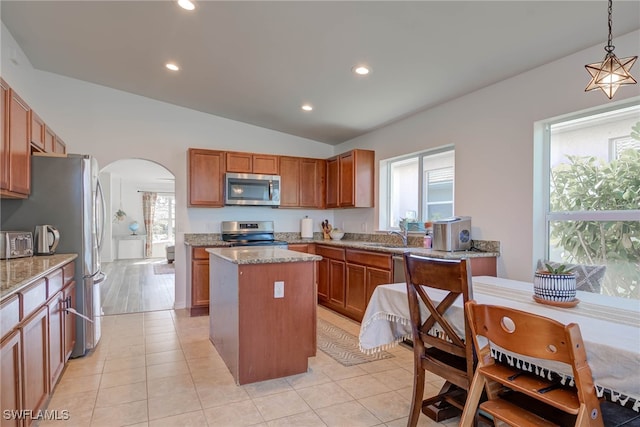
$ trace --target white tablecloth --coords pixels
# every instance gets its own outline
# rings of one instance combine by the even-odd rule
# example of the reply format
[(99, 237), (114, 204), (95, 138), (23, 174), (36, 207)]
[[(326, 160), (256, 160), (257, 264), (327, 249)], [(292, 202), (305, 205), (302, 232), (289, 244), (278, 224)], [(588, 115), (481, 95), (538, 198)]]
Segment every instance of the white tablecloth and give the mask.
[[(612, 393), (611, 400), (623, 404), (630, 399), (636, 412), (640, 409), (640, 301), (611, 297), (585, 292), (578, 292), (579, 304), (573, 308), (561, 308), (535, 303), (532, 298), (533, 284), (486, 276), (473, 277), (473, 299), (482, 304), (502, 305), (552, 318), (565, 324), (574, 322), (579, 324), (596, 387), (600, 395), (606, 390)], [(360, 334), (360, 349), (366, 353), (376, 352), (395, 345), (406, 338), (411, 339), (408, 303), (405, 282), (376, 287), (362, 320)], [(462, 335), (463, 316), (462, 303), (458, 300), (448, 317)], [(566, 375), (572, 374), (566, 365), (545, 361), (529, 360), (542, 367)], [(435, 300), (440, 300), (444, 294), (429, 290), (429, 295)]]

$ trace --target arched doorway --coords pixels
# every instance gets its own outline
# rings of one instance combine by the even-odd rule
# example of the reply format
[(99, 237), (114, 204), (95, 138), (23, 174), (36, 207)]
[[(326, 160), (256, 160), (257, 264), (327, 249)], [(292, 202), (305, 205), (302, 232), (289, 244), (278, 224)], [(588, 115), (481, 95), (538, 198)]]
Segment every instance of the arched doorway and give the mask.
[(105, 315), (173, 309), (175, 297), (175, 273), (171, 257), (166, 256), (175, 241), (175, 176), (162, 165), (146, 159), (122, 159), (105, 166), (99, 174), (104, 191), (107, 211), (104, 243), (101, 252), (103, 269), (108, 277), (101, 289), (102, 308)]

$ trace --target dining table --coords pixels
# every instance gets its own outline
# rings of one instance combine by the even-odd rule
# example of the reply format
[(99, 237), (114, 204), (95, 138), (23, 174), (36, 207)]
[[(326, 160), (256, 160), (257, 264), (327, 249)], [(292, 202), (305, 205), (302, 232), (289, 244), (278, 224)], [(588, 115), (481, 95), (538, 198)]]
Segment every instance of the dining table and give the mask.
[[(598, 396), (640, 412), (640, 301), (636, 300), (593, 293), (577, 291), (577, 304), (570, 308), (565, 305), (540, 303), (533, 300), (533, 283), (489, 276), (473, 276), (470, 297), (480, 304), (498, 305), (533, 313), (556, 320), (564, 324), (577, 323), (580, 329)], [(406, 283), (393, 283), (376, 287), (368, 304), (360, 327), (359, 344), (361, 352), (371, 354), (387, 349), (412, 338)], [(572, 380), (571, 368), (567, 365), (557, 362), (534, 359), (512, 354), (492, 344), (492, 354), (499, 360), (531, 371), (543, 376), (560, 375), (563, 382)], [(460, 297), (447, 312), (446, 316), (453, 325), (459, 335), (463, 337), (464, 311)], [(429, 297), (438, 303), (447, 293), (429, 288)], [(428, 315), (427, 307), (421, 307), (424, 320)], [(439, 333), (437, 323), (432, 333)]]

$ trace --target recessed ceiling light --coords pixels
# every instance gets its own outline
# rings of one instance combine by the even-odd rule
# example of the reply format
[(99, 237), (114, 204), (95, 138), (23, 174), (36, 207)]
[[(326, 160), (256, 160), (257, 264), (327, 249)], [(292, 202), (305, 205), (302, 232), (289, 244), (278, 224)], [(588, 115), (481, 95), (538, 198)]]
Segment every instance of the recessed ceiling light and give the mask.
[(195, 8), (195, 7), (194, 3), (189, 0), (178, 0), (178, 5), (184, 9), (189, 10), (194, 10)]
[(180, 69), (179, 66), (174, 63), (168, 63), (164, 66), (166, 66), (166, 68), (172, 71), (178, 71)]
[(306, 111), (309, 112), (307, 111), (312, 111), (313, 109), (313, 107), (309, 104), (305, 104), (301, 106), (302, 110)]
[(359, 75), (366, 75), (370, 73), (370, 68), (366, 66), (362, 65), (357, 65), (359, 66), (354, 66), (352, 69), (353, 72)]

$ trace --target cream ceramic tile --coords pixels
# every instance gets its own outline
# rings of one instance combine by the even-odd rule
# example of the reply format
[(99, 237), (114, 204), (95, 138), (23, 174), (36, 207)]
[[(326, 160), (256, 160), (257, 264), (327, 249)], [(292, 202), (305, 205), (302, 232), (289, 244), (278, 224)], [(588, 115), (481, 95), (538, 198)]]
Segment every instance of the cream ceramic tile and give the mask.
[(159, 364), (163, 364), (182, 361), (186, 361), (182, 350), (170, 350), (168, 351), (148, 354), (145, 356), (146, 360), (146, 365), (149, 366)]
[(202, 381), (195, 385), (203, 408), (208, 408), (226, 405), (251, 399), (245, 389), (233, 383), (229, 384), (209, 383)]
[(79, 377), (67, 378), (63, 375), (55, 389), (55, 393), (59, 395), (65, 395), (98, 390), (102, 376), (98, 374), (97, 375), (81, 376)]
[(81, 413), (69, 413), (69, 419), (58, 419), (44, 420), (40, 421), (37, 425), (39, 427), (86, 427), (90, 425), (93, 412), (93, 410), (89, 410), (89, 411)]
[(393, 390), (396, 390), (408, 387), (409, 386), (413, 386), (413, 381), (414, 377), (412, 371), (411, 373), (401, 368), (394, 368), (396, 369), (387, 370), (376, 373), (370, 375), (375, 378)]
[(180, 361), (147, 366), (147, 379), (154, 379), (175, 376), (185, 374), (189, 374), (189, 368), (185, 360)]
[(149, 390), (150, 396), (148, 400), (149, 419), (154, 420), (191, 412), (198, 411), (202, 409), (198, 396), (195, 390), (177, 390), (175, 393), (165, 394), (155, 397), (151, 396), (152, 389), (150, 385)]
[(292, 391), (293, 389), (289, 384), (284, 378), (276, 379), (243, 385), (244, 388), (247, 392), (251, 398), (255, 398), (283, 392)]
[(143, 400), (147, 400), (147, 385), (145, 381), (141, 382), (108, 388), (104, 388), (99, 390), (95, 406), (98, 408), (103, 407), (114, 406), (125, 403)]
[(210, 408), (204, 410), (207, 421), (210, 426), (250, 426), (264, 421), (259, 411), (251, 400), (247, 400), (242, 402), (232, 403), (227, 405)]
[(105, 359), (86, 361), (82, 361), (83, 358), (79, 359), (73, 359), (69, 362), (64, 371), (63, 374), (65, 378), (69, 378), (85, 376), (90, 375), (101, 374), (103, 371), (105, 363)]
[(217, 374), (219, 370), (229, 371), (224, 361), (216, 354), (213, 354), (207, 357), (195, 358), (187, 359), (187, 363), (191, 372), (195, 376), (208, 376)]
[(95, 409), (91, 423), (91, 427), (102, 427), (127, 426), (133, 424), (144, 422), (148, 420), (147, 411), (147, 402), (143, 400), (140, 401), (125, 403), (119, 405)]
[(144, 330), (145, 336), (147, 336), (157, 334), (167, 333), (167, 331), (175, 330), (172, 323), (169, 325), (158, 324), (154, 326), (146, 325), (145, 324)]
[(151, 343), (157, 343), (169, 341), (173, 342), (174, 341), (179, 341), (179, 337), (177, 333), (173, 331), (169, 330), (163, 330), (156, 333), (151, 334), (147, 333), (145, 335), (145, 342), (147, 345)]
[(181, 346), (180, 342), (177, 338), (175, 339), (168, 339), (164, 341), (159, 340), (154, 342), (146, 342), (145, 349), (146, 354), (158, 353), (172, 351), (177, 351), (181, 350)]
[(195, 386), (190, 374), (183, 374), (182, 375), (160, 378), (151, 378), (147, 379), (149, 398), (170, 395), (178, 395), (182, 393), (191, 392), (195, 393)]
[(311, 408), (316, 409), (350, 401), (355, 399), (350, 394), (336, 383), (332, 382), (317, 385), (297, 390), (298, 394), (304, 399)]
[(102, 380), (100, 384), (100, 388), (108, 388), (130, 384), (141, 382), (146, 380), (146, 374), (144, 366), (143, 367), (139, 367), (109, 372), (102, 375)]
[(181, 343), (185, 358), (189, 359), (209, 357), (218, 354), (213, 345), (208, 339), (200, 339), (192, 341), (184, 340), (182, 336), (180, 336)]
[(75, 419), (89, 417), (89, 422), (95, 405), (98, 391), (94, 390), (68, 394), (59, 394), (56, 389), (47, 406), (47, 409), (55, 411), (61, 411), (68, 410), (70, 418)]
[(314, 411), (308, 411), (303, 413), (277, 419), (267, 422), (267, 427), (298, 427), (302, 426), (307, 427), (322, 427), (327, 426)]
[(374, 395), (393, 391), (386, 385), (368, 374), (364, 376), (361, 376), (337, 381), (337, 383), (356, 399), (359, 399)]
[(325, 424), (330, 427), (363, 427), (376, 426), (382, 422), (357, 401), (348, 402), (319, 409), (315, 411)]
[(190, 412), (154, 420), (149, 421), (149, 427), (202, 427), (208, 425), (203, 411), (201, 411)]
[(317, 367), (318, 371), (322, 372), (335, 381), (362, 376), (367, 374), (359, 365), (351, 366), (346, 367), (336, 362), (332, 364), (321, 365)]
[(316, 385), (321, 384), (327, 383), (333, 381), (328, 376), (320, 371), (309, 369), (306, 373), (290, 376), (285, 378), (288, 383), (295, 389), (300, 389)]
[(382, 359), (367, 363), (364, 363), (358, 366), (362, 368), (366, 372), (371, 374), (390, 370), (399, 368), (395, 361), (393, 357), (388, 359)]
[(358, 401), (379, 419), (384, 422), (391, 421), (408, 415), (409, 413), (411, 400), (406, 399), (398, 393), (392, 392), (371, 396)]
[[(434, 396), (438, 394), (441, 388), (440, 386), (436, 386), (430, 383), (425, 383), (423, 395), (423, 399)], [(406, 400), (411, 401), (413, 394), (413, 385), (409, 386), (411, 387), (407, 387), (396, 390), (396, 392), (405, 398)]]
[(103, 372), (106, 373), (123, 370), (137, 368), (145, 368), (145, 356), (142, 354), (128, 357), (109, 359), (105, 361), (104, 369)]
[(264, 419), (267, 421), (288, 416), (305, 412), (311, 409), (300, 395), (294, 391), (287, 391), (282, 393), (272, 394), (267, 396), (254, 398), (253, 402), (260, 412)]
[[(443, 427), (443, 424), (434, 421), (425, 415), (420, 413), (416, 427)], [(408, 417), (403, 417), (386, 423), (386, 426), (391, 427), (407, 427)]]
[[(145, 355), (145, 344), (131, 344), (125, 346), (109, 347), (107, 354), (107, 361), (110, 360), (124, 358), (130, 358), (136, 356)], [(142, 337), (136, 339), (139, 343), (142, 339)]]

